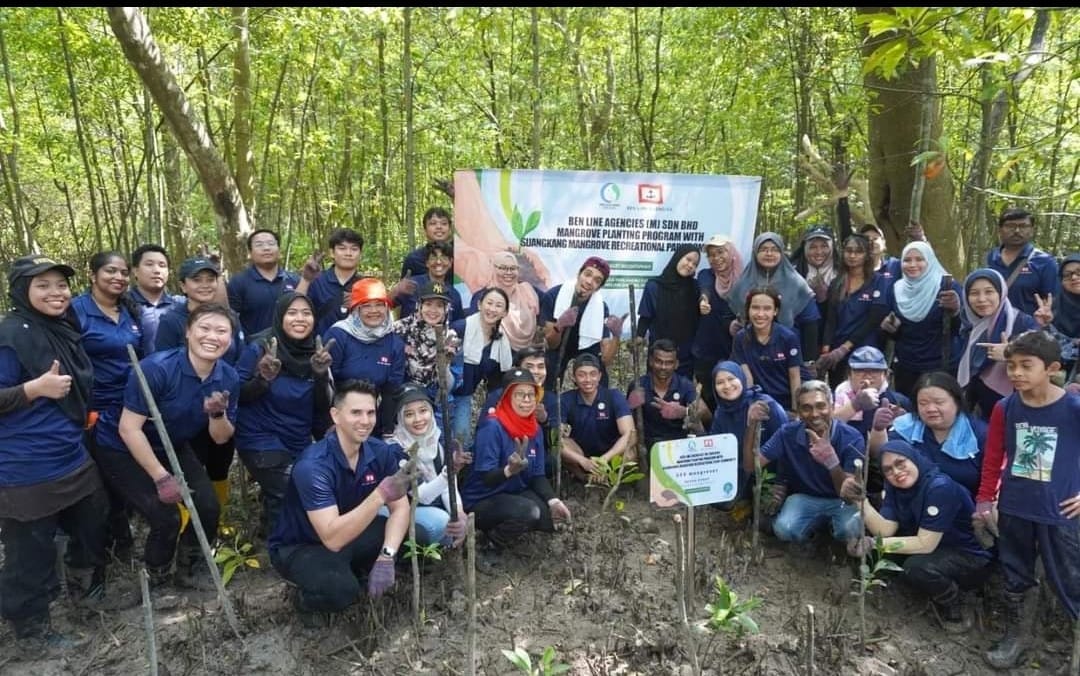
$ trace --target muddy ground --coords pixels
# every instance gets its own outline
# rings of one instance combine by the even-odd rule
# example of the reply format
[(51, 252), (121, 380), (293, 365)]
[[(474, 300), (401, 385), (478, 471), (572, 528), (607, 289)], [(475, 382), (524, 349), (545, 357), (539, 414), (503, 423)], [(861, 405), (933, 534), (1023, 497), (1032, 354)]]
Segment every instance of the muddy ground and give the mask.
[[(674, 513), (651, 508), (641, 486), (622, 489), (623, 509), (599, 513), (605, 491), (576, 485), (564, 486), (574, 525), (553, 535), (533, 534), (498, 556), (481, 550), (477, 574), (477, 674), (517, 674), (500, 650), (522, 647), (536, 657), (550, 645), (572, 675), (692, 674), (686, 636), (677, 611)], [(715, 575), (722, 576), (743, 599), (757, 597), (763, 604), (750, 613), (761, 628), (758, 634), (695, 633), (704, 674), (806, 674), (807, 604), (815, 608), (814, 666), (817, 674), (915, 674), (938, 675), (991, 673), (980, 656), (1002, 629), (996, 592), (974, 600), (978, 610), (975, 629), (963, 637), (952, 637), (939, 630), (929, 606), (897, 585), (871, 592), (867, 602), (867, 646), (860, 647), (857, 597), (853, 595), (852, 568), (839, 548), (821, 544), (812, 552), (795, 553), (770, 537), (763, 537), (759, 554), (751, 552), (749, 528), (710, 506), (696, 510), (696, 595), (691, 622), (704, 621)], [(304, 629), (291, 611), (284, 582), (270, 568), (260, 541), (255, 548), (261, 568), (243, 568), (227, 586), (242, 624), (243, 640), (234, 638), (213, 594), (155, 595), (155, 623), (161, 674), (464, 674), (467, 654), (467, 620), (462, 560), (451, 554), (445, 562), (424, 565), (421, 636), (414, 631), (409, 564), (400, 564), (394, 594), (373, 604), (364, 599), (327, 629)], [(0, 674), (146, 674), (149, 662), (141, 607), (112, 614), (78, 612), (63, 598), (52, 605), (56, 628), (90, 637), (89, 646), (66, 656), (50, 657), (19, 651), (7, 625), (0, 630)], [(1040, 640), (1019, 674), (1053, 673), (1068, 663), (1072, 629), (1049, 601), (1041, 617)], [(258, 515), (253, 485), (245, 503), (236, 494), (226, 516), (244, 542)], [(117, 562), (113, 574), (135, 580), (134, 573)]]

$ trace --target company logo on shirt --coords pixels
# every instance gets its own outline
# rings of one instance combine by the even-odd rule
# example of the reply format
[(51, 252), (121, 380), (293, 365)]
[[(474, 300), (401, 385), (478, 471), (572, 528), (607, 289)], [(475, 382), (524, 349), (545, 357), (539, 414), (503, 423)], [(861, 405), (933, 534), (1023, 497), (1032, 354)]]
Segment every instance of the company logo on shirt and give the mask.
[(373, 473), (369, 471), (364, 475), (363, 482), (364, 485), (369, 485), (375, 483), (376, 478)]
[(535, 446), (529, 447), (528, 456), (534, 459), (537, 455), (537, 450)]
[(286, 283), (284, 286), (284, 291), (287, 291), (286, 292), (295, 290), (295, 285), (291, 283)]
[(385, 355), (381, 355), (377, 363), (382, 366), (389, 366), (391, 363), (390, 358)]

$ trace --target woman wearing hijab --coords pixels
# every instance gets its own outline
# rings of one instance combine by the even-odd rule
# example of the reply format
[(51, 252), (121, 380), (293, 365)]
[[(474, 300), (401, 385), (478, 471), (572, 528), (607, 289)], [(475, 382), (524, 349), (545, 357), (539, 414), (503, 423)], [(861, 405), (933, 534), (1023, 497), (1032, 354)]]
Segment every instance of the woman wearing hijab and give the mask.
[(904, 557), (901, 578), (933, 601), (943, 628), (950, 633), (962, 633), (971, 627), (971, 617), (964, 612), (962, 590), (977, 588), (985, 578), (992, 557), (976, 540), (972, 527), (973, 500), (969, 492), (944, 473), (922, 453), (906, 441), (894, 440), (881, 446), (881, 468), (886, 481), (884, 502), (879, 513), (867, 500), (864, 509), (864, 522), (869, 535), (849, 543), (849, 552), (857, 557), (874, 550), (876, 536), (881, 538), (886, 552)]
[[(515, 351), (523, 349), (534, 344), (540, 308), (539, 294), (534, 286), (520, 279), (520, 265), (516, 256), (509, 252), (498, 252), (491, 255), (493, 272), (488, 287), (501, 289), (509, 300), (508, 312), (501, 322), (501, 328)], [(473, 310), (477, 310), (479, 294), (474, 297)]]
[(702, 387), (702, 399), (710, 410), (715, 407), (714, 389), (711, 382), (712, 365), (731, 356), (731, 324), (736, 318), (731, 295), (732, 286), (742, 273), (743, 265), (742, 258), (732, 240), (722, 235), (714, 235), (704, 246), (708, 266), (698, 273), (698, 282), (700, 293), (698, 308), (700, 315), (691, 350), (694, 363), (694, 378)]
[(463, 542), (466, 532), (467, 516), (461, 500), (460, 492), (455, 491), (453, 498), (457, 504), (457, 521), (450, 523), (450, 496), (447, 478), (447, 471), (457, 472), (460, 468), (457, 456), (448, 466), (444, 446), (441, 442), (441, 429), (436, 423), (433, 405), (424, 388), (416, 383), (406, 383), (398, 399), (397, 422), (394, 435), (387, 440), (394, 451), (405, 456), (416, 443), (418, 489), (413, 498), (417, 504), (415, 514), (417, 542), (422, 546), (438, 543), (446, 547), (457, 547)]
[(69, 281), (75, 270), (43, 256), (26, 256), (12, 262), (7, 276), (12, 309), (0, 323), (0, 533), (6, 554), (0, 576), (0, 614), (13, 625), (15, 639), (40, 641), (49, 646), (74, 647), (72, 641), (50, 629), (49, 605), (61, 589), (56, 570), (55, 531), (62, 527), (72, 538), (72, 550), (80, 557), (68, 565), (92, 570), (80, 604), (92, 605), (104, 601), (106, 552), (105, 546), (108, 500), (96, 467), (83, 440), (91, 403), (93, 376), (91, 362), (82, 347), (79, 322), (70, 308), (72, 296)]
[(746, 302), (747, 295), (751, 290), (766, 287), (773, 288), (782, 302), (776, 321), (780, 325), (794, 330), (801, 335), (802, 354), (813, 357), (819, 354), (819, 333), (821, 318), (813, 293), (805, 280), (799, 274), (785, 256), (783, 239), (777, 233), (767, 232), (755, 238), (753, 245), (753, 261), (743, 272), (735, 284), (731, 296), (740, 307)]
[(697, 245), (683, 244), (678, 247), (660, 275), (650, 279), (646, 282), (638, 308), (637, 338), (648, 337), (648, 344), (664, 338), (672, 340), (678, 348), (678, 373), (687, 377), (693, 375), (692, 343), (700, 316), (698, 282), (694, 279), (700, 260), (700, 251)]
[(241, 382), (235, 439), (240, 459), (260, 487), (263, 510), (261, 523), (264, 533), (269, 534), (284, 499), (291, 468), (298, 455), (327, 429), (327, 415), (330, 405), (329, 371), (331, 360), (327, 346), (320, 345), (315, 336), (315, 309), (309, 297), (288, 291), (276, 300), (270, 327), (254, 336), (238, 361), (237, 370)]
[(1060, 286), (1053, 299), (1053, 321), (1047, 329), (1057, 340), (1062, 349), (1062, 366), (1070, 382), (1075, 382), (1079, 371), (1078, 367), (1080, 352), (1080, 253), (1074, 253), (1065, 257), (1059, 269), (1060, 279)]
[(505, 388), (497, 406), (478, 429), (472, 469), (465, 481), (461, 493), (465, 508), (475, 514), (476, 527), (497, 545), (504, 545), (514, 538), (530, 530), (554, 532), (554, 520), (571, 520), (570, 511), (555, 494), (545, 474), (545, 453), (542, 430), (535, 417), (536, 406), (542, 393), (532, 374), (520, 367), (504, 373)]
[(826, 318), (830, 286), (837, 275), (841, 267), (835, 254), (833, 233), (829, 227), (824, 225), (816, 225), (808, 228), (804, 233), (798, 246), (792, 254), (790, 259), (794, 267), (807, 282), (814, 294), (821, 316)]
[[(960, 338), (961, 321), (960, 317), (962, 286), (953, 280), (948, 290), (942, 290), (942, 279), (947, 274), (930, 245), (924, 242), (912, 242), (904, 247), (901, 258), (901, 278), (896, 281), (889, 294), (889, 313), (881, 323), (881, 330), (894, 338), (893, 385), (897, 391), (909, 397), (913, 396), (915, 382), (925, 373), (944, 370), (954, 374), (963, 350)], [(943, 337), (946, 321), (949, 321), (949, 365), (943, 366)]]
[(470, 448), (472, 440), (471, 412), (473, 395), (481, 381), (485, 382), (489, 391), (499, 387), (502, 373), (510, 369), (513, 363), (513, 354), (508, 337), (501, 331), (501, 322), (505, 318), (509, 302), (506, 293), (498, 288), (489, 287), (479, 292), (478, 311), (465, 319), (453, 322), (452, 329), (456, 334), (463, 337), (460, 352), (455, 361), (461, 372), (461, 379), (453, 391), (452, 431), (455, 439), (460, 440), (466, 449)]
[(996, 402), (1014, 390), (1006, 374), (1004, 350), (1009, 341), (1024, 332), (1041, 328), (1033, 317), (1014, 308), (1010, 303), (1006, 282), (998, 271), (984, 267), (971, 273), (964, 282), (964, 311), (966, 322), (960, 335), (965, 347), (958, 366), (958, 381), (966, 390), (968, 401), (982, 420), (988, 420)]

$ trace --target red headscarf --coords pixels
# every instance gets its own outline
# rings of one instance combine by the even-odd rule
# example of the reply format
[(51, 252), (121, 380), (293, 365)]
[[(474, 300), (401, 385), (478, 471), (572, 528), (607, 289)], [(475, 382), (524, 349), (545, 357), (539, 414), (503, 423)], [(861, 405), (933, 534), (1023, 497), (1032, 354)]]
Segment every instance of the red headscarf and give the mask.
[[(516, 387), (529, 386), (520, 382), (511, 385), (505, 389), (495, 410), (495, 417), (509, 434), (512, 439), (518, 439), (522, 437), (532, 438), (536, 435), (539, 425), (535, 416), (535, 411), (529, 415), (524, 417), (514, 411), (512, 405), (512, 393)], [(535, 394), (539, 400), (540, 394), (538, 386), (532, 385)]]

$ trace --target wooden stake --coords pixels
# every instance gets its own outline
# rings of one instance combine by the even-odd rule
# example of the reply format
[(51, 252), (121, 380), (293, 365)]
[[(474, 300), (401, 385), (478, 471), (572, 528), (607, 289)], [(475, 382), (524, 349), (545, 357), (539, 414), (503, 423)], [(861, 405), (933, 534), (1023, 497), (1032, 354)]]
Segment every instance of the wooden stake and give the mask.
[(159, 671), (156, 644), (156, 638), (152, 606), (149, 588), (149, 575), (144, 566), (139, 575), (143, 607), (149, 664), (149, 676), (158, 676)]
[(466, 591), (468, 599), (467, 654), (466, 676), (476, 676), (476, 610), (477, 606), (476, 597), (476, 554), (475, 517), (474, 513), (469, 513), (467, 519), (467, 554), (469, 563), (467, 568), (466, 583)]
[[(868, 570), (871, 556), (869, 552), (864, 552), (860, 560), (859, 617), (860, 626), (859, 631), (860, 646), (865, 647), (866, 640), (865, 600), (867, 583), (869, 577)], [(854, 468), (858, 476), (863, 489), (863, 496), (860, 502), (860, 523), (862, 530), (859, 537), (862, 538), (865, 531), (865, 505), (866, 497), (865, 493), (868, 465), (860, 459), (854, 459)]]
[(683, 521), (681, 514), (675, 514), (673, 518), (676, 528), (676, 567), (677, 575), (676, 584), (679, 610), (686, 637), (688, 651), (691, 658), (691, 665), (694, 676), (700, 676), (701, 671), (698, 656), (696, 639), (689, 622), (687, 599), (686, 572), (685, 560), (687, 555)]
[(806, 672), (807, 676), (814, 676), (814, 659), (815, 625), (815, 613), (813, 605), (807, 604), (806, 608), (807, 612), (806, 662)]
[[(418, 482), (415, 474), (411, 480), (412, 499), (410, 503), (409, 537), (412, 544), (411, 566), (413, 581), (412, 599), (414, 628), (418, 647), (421, 640), (421, 576), (419, 564), (420, 550), (420, 545), (417, 540), (416, 531), (416, 516), (418, 489)], [(417, 448), (414, 443), (413, 450)]]

